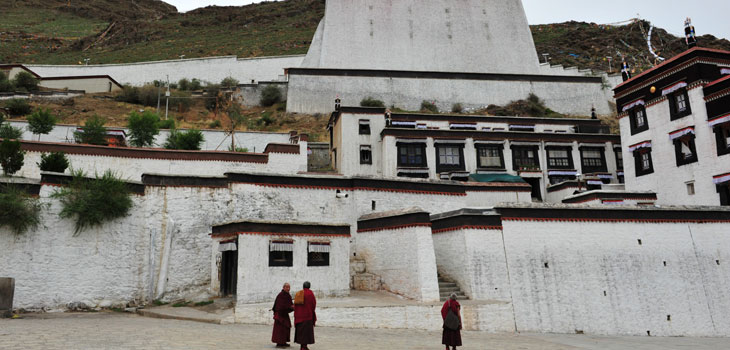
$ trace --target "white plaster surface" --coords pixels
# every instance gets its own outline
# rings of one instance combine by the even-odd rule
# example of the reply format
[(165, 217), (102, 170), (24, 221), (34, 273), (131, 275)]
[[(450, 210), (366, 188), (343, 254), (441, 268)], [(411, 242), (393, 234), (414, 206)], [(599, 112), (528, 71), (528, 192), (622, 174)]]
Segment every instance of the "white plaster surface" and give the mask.
[(58, 79), (50, 80), (44, 79), (40, 80), (39, 86), (52, 89), (84, 90), (87, 93), (93, 93), (112, 92), (122, 90), (119, 86), (106, 77), (93, 77), (95, 78), (77, 79)]

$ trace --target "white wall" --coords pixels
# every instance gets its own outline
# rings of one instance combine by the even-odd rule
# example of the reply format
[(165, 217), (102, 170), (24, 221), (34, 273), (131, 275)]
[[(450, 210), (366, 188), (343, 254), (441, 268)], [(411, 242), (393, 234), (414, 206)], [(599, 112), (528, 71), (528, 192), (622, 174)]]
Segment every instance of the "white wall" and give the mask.
[(169, 77), (170, 82), (177, 82), (184, 78), (191, 79), (196, 78), (205, 82), (218, 83), (227, 77), (233, 77), (243, 84), (253, 81), (263, 81), (276, 80), (284, 74), (284, 68), (299, 67), (304, 58), (303, 54), (291, 56), (278, 56), (254, 58), (239, 58), (232, 56), (146, 62), (122, 64), (88, 65), (38, 65), (34, 64), (26, 65), (29, 69), (44, 77), (102, 75), (109, 75), (121, 84), (140, 86), (157, 80), (164, 81)]
[(94, 78), (78, 79), (55, 79), (51, 80), (45, 79), (40, 80), (39, 86), (46, 88), (53, 89), (84, 90), (87, 93), (93, 93), (112, 92), (122, 90), (119, 86), (106, 77), (101, 78), (99, 77), (92, 77)]
[(405, 228), (382, 230), (358, 233), (358, 256), (366, 261), (367, 271), (381, 277), (385, 289), (394, 293), (423, 302), (439, 301), (439, 292), (434, 251), (434, 247), (430, 227), (409, 227)]

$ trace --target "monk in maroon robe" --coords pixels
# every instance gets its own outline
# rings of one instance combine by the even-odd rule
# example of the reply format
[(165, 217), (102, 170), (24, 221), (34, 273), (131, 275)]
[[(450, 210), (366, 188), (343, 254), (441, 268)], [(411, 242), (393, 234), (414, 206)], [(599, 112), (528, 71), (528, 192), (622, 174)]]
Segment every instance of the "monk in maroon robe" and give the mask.
[(276, 347), (289, 347), (289, 344), (286, 344), (290, 341), (291, 333), (291, 321), (289, 315), (294, 309), (291, 295), (290, 294), (290, 284), (285, 283), (282, 290), (277, 297), (272, 309), (274, 313), (274, 324), (272, 338), (272, 342), (277, 344)]
[(446, 346), (446, 350), (449, 350), (449, 346), (451, 346), (453, 350), (455, 350), (457, 346), (462, 346), (462, 341), (460, 331), (462, 328), (461, 324), (460, 305), (456, 299), (456, 294), (452, 293), (450, 297), (444, 304), (441, 311), (442, 317), (444, 321), (445, 321), (449, 311), (450, 310), (457, 315), (460, 321), (459, 326), (457, 330), (453, 330), (449, 329), (445, 326), (443, 328), (442, 340), (442, 344)]
[(316, 300), (314, 294), (310, 289), (311, 285), (310, 282), (304, 282), (303, 290), (297, 293), (298, 295), (295, 299), (294, 313), (295, 323), (295, 342), (301, 345), (301, 349), (307, 350), (309, 344), (315, 344), (314, 333), (314, 329), (317, 319), (315, 311), (316, 307)]

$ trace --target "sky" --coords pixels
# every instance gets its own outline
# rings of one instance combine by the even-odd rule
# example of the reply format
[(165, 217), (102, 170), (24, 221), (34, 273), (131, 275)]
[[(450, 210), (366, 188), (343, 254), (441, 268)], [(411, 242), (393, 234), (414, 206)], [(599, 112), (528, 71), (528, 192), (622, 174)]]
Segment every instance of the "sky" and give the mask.
[[(605, 0), (601, 1), (593, 0), (522, 0), (530, 24), (556, 23), (571, 20), (590, 22), (605, 24), (625, 21), (638, 16), (645, 19), (677, 36), (683, 36), (684, 30), (683, 20), (687, 17), (691, 17), (695, 26), (698, 35), (712, 34), (718, 37), (730, 38), (730, 25), (726, 22), (730, 13), (730, 1), (726, 0)], [(262, 2), (257, 0), (163, 0), (177, 7), (180, 12), (186, 12), (197, 8), (211, 5), (226, 6), (240, 6), (248, 4)]]

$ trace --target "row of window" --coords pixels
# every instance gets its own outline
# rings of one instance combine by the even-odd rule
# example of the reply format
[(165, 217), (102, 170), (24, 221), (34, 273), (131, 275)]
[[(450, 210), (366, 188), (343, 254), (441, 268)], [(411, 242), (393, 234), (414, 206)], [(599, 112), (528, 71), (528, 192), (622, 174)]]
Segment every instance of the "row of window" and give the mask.
[[(440, 173), (445, 172), (465, 170), (464, 153), (464, 144), (436, 144), (436, 172)], [(405, 168), (427, 168), (426, 143), (398, 143), (398, 167)], [(487, 170), (505, 170), (504, 145), (476, 144), (477, 162), (477, 168)], [(541, 168), (538, 146), (511, 146), (512, 154), (513, 170), (536, 170)], [(607, 172), (607, 167), (604, 148), (596, 147), (580, 147), (582, 171), (586, 173)], [(566, 146), (547, 146), (546, 151), (548, 169), (575, 169), (572, 154), (572, 147)], [(369, 145), (361, 147), (361, 164), (371, 164), (372, 159)], [(615, 156), (619, 169), (622, 169), (622, 156), (620, 150), (616, 149)]]
[[(291, 267), (294, 265), (293, 248), (294, 243), (291, 241), (271, 241), (269, 245), (269, 267)], [(307, 266), (330, 266), (330, 243), (308, 242), (307, 257)]]
[[(667, 95), (670, 108), (670, 120), (676, 120), (692, 114), (692, 113), (687, 90), (684, 88)], [(649, 129), (649, 124), (645, 108), (642, 104), (632, 109), (630, 113), (630, 124), (631, 134), (634, 135)]]

